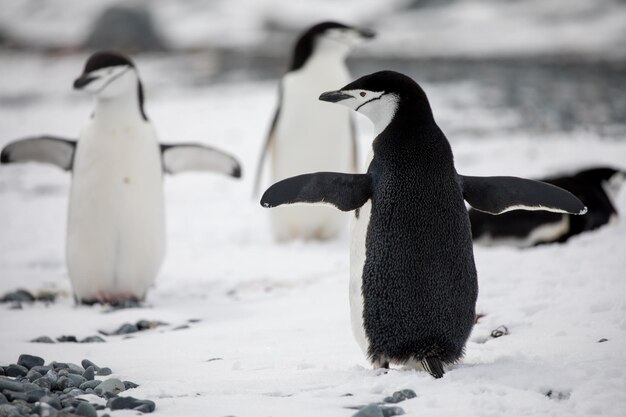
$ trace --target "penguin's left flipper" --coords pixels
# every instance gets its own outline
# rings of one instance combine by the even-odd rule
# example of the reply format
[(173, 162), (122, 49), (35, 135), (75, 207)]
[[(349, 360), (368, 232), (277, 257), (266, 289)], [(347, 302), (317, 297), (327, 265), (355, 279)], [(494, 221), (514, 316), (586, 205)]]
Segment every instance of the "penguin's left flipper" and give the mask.
[(63, 169), (68, 171), (72, 169), (76, 145), (76, 141), (52, 136), (43, 135), (41, 136), (21, 139), (10, 143), (3, 148), (0, 157), (0, 162), (3, 164), (19, 162), (37, 162), (53, 164)]
[(221, 173), (227, 175), (237, 178), (241, 178), (241, 167), (238, 161), (233, 156), (211, 147), (202, 144), (185, 143), (181, 144), (160, 144), (164, 171), (170, 175), (188, 171), (205, 171)]
[(586, 214), (587, 208), (579, 199), (569, 192), (563, 189), (543, 182), (514, 177), (476, 177), (459, 175), (460, 182), (465, 200), (476, 210), (496, 215), (514, 210), (545, 211), (578, 215)]
[(352, 211), (364, 205), (371, 197), (372, 191), (371, 177), (367, 174), (351, 174), (328, 172), (317, 172), (319, 173), (305, 174), (285, 179), (276, 183), (266, 190), (261, 199), (261, 205), (267, 208), (276, 207), (284, 204), (305, 203), (328, 203), (343, 211)]

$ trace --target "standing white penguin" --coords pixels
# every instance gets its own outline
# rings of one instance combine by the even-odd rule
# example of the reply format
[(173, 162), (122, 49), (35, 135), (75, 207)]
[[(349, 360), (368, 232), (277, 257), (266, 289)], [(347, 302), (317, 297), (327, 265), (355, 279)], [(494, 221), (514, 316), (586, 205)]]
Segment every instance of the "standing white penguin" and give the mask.
[(143, 89), (133, 62), (127, 57), (115, 52), (97, 52), (89, 58), (82, 74), (74, 83), (74, 88), (91, 92), (96, 98), (95, 110), (76, 141), (49, 136), (27, 138), (10, 143), (1, 151), (1, 163), (34, 161), (54, 164), (73, 173), (69, 206), (67, 241), (67, 266), (76, 301), (88, 304), (98, 302), (116, 304), (142, 301), (158, 273), (165, 254), (165, 227), (163, 182), (163, 173), (176, 173), (189, 170), (202, 170), (218, 172), (235, 177), (241, 177), (240, 164), (231, 156), (201, 144), (159, 145), (154, 129), (146, 116), (143, 106)]
[(450, 145), (435, 121), (426, 95), (417, 83), (404, 75), (390, 71), (383, 71), (360, 78), (339, 90), (321, 94), (320, 100), (342, 104), (365, 115), (374, 122), (376, 137), (373, 143), (373, 159), (366, 174), (323, 172), (301, 175), (280, 181), (269, 188), (262, 197), (261, 204), (266, 207), (297, 203), (328, 203), (344, 211), (355, 210), (356, 224), (353, 230), (350, 303), (353, 329), (361, 348), (375, 367), (387, 367), (391, 364), (420, 363), (433, 377), (440, 378), (444, 373), (443, 364), (453, 364), (461, 358), (475, 319), (475, 306), (478, 288), (469, 221), (464, 200), (477, 209), (494, 215), (517, 209), (550, 211), (582, 215), (586, 210), (581, 201), (567, 191), (545, 183), (512, 177), (470, 177), (457, 174)]
[[(258, 189), (265, 157), (271, 153), (271, 177), (273, 182), (305, 172), (320, 170), (336, 170), (354, 172), (356, 165), (356, 137), (352, 116), (347, 108), (339, 111), (317, 100), (318, 92), (349, 82), (350, 75), (344, 60), (353, 47), (374, 36), (373, 31), (356, 28), (333, 22), (323, 22), (312, 27), (302, 34), (296, 43), (290, 68), (281, 80), (280, 89), (280, 101), (265, 145), (261, 155), (257, 171), (255, 194)], [(328, 239), (339, 235), (345, 227), (346, 219), (344, 215), (326, 207), (303, 207), (290, 210), (277, 209), (270, 214), (273, 233), (277, 240), (288, 240), (296, 238), (311, 239)]]

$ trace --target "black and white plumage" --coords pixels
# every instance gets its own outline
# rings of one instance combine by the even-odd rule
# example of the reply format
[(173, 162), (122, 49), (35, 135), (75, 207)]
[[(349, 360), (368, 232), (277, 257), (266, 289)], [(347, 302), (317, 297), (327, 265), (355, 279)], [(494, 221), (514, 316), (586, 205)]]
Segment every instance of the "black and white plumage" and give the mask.
[(76, 301), (85, 303), (104, 302), (115, 304), (143, 300), (148, 289), (158, 274), (165, 252), (165, 221), (163, 187), (163, 173), (173, 174), (193, 170), (213, 171), (235, 177), (241, 177), (241, 168), (236, 159), (216, 149), (200, 144), (158, 144), (154, 130), (145, 113), (143, 92), (136, 68), (128, 57), (114, 52), (97, 52), (89, 58), (82, 74), (74, 83), (74, 88), (90, 92), (96, 97), (96, 104), (92, 116), (81, 131), (78, 140), (65, 139), (46, 135), (18, 140), (10, 143), (2, 149), (0, 160), (3, 164), (23, 162), (49, 163), (73, 172), (68, 219), (67, 256), (68, 271)]
[(517, 211), (494, 217), (473, 209), (469, 210), (473, 238), (476, 243), (487, 245), (496, 245), (500, 244), (521, 247), (528, 247), (546, 243), (561, 243), (578, 234), (596, 229), (616, 219), (618, 214), (616, 209), (614, 200), (626, 178), (626, 172), (609, 167), (595, 167), (582, 170), (573, 174), (547, 177), (540, 180), (569, 191), (580, 199), (586, 206), (588, 210), (585, 216), (575, 216), (561, 213)]
[(376, 137), (373, 143), (373, 158), (366, 174), (313, 173), (283, 180), (268, 189), (260, 201), (264, 207), (274, 207), (282, 204), (322, 202), (331, 204), (344, 211), (356, 210), (351, 251), (351, 274), (350, 297), (353, 331), (364, 352), (376, 367), (417, 362), (434, 377), (442, 377), (444, 364), (452, 364), (461, 358), (475, 320), (475, 306), (478, 289), (469, 220), (464, 200), (488, 212), (499, 213), (512, 208), (535, 208), (572, 213), (584, 213), (584, 205), (567, 191), (540, 182), (508, 177), (466, 177), (456, 173), (450, 144), (435, 122), (426, 94), (413, 80), (399, 73), (383, 71), (360, 78), (340, 90), (323, 93), (319, 99), (341, 104), (365, 114), (374, 122)]
[[(355, 171), (357, 148), (353, 117), (348, 110), (338, 110), (316, 100), (320, 91), (349, 82), (350, 76), (345, 61), (348, 54), (356, 45), (373, 36), (373, 32), (333, 22), (325, 22), (313, 26), (304, 32), (296, 42), (290, 67), (281, 80), (278, 106), (259, 161), (254, 193), (258, 191), (265, 160), (269, 159), (272, 182), (302, 173), (321, 170)], [(277, 240), (287, 240), (296, 238), (313, 239), (327, 239), (337, 236), (345, 228), (346, 216), (325, 207), (299, 207), (292, 210), (277, 210), (270, 213), (272, 230)]]

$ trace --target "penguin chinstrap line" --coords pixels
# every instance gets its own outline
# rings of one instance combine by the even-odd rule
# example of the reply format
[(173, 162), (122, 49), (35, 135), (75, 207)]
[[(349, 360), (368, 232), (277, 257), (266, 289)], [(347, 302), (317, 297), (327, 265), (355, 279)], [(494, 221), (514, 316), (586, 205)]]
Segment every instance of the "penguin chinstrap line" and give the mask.
[[(280, 81), (278, 106), (258, 163), (254, 194), (257, 195), (266, 158), (269, 163), (269, 172), (273, 182), (307, 172), (318, 171), (336, 171), (355, 172), (357, 149), (353, 116), (348, 109), (335, 109), (317, 100), (319, 92), (348, 83), (351, 79), (345, 60), (350, 51), (367, 39), (374, 37), (373, 32), (332, 22), (325, 22), (313, 26), (302, 34), (296, 43), (290, 68)], [(270, 213), (271, 230), (275, 238), (280, 241), (295, 239), (327, 239), (334, 238), (346, 229), (346, 215), (325, 207), (303, 207), (290, 210), (279, 209)]]
[(469, 214), (474, 242), (486, 246), (505, 245), (523, 248), (549, 243), (562, 243), (567, 241), (573, 236), (600, 228), (604, 225), (616, 221), (618, 217), (616, 199), (626, 180), (626, 171), (604, 166), (596, 166), (573, 173), (548, 177), (540, 180), (569, 191), (580, 199), (588, 209), (586, 216), (578, 216), (560, 213), (513, 211), (496, 217), (470, 208)]
[(354, 211), (352, 233), (350, 299), (353, 332), (361, 348), (375, 367), (388, 367), (390, 363), (421, 366), (436, 378), (443, 376), (445, 366), (459, 361), (474, 323), (478, 288), (469, 220), (464, 200), (481, 211), (497, 214), (516, 209), (541, 210), (579, 214), (586, 212), (584, 205), (568, 192), (548, 184), (514, 177), (471, 177), (457, 174), (448, 140), (435, 122), (427, 97), (419, 85), (409, 78), (396, 72), (383, 71), (360, 78), (340, 90), (321, 94), (320, 100), (342, 104), (367, 116), (373, 121), (376, 135), (373, 145), (373, 157), (366, 174), (323, 172), (301, 175), (278, 182), (269, 188), (262, 197), (261, 204), (266, 207), (297, 203), (326, 203), (345, 211)]
[(46, 135), (27, 138), (10, 143), (1, 151), (2, 164), (31, 161), (52, 164), (72, 172), (67, 235), (67, 267), (76, 301), (84, 303), (98, 302), (115, 304), (142, 301), (158, 273), (165, 253), (165, 222), (163, 184), (163, 173), (174, 174), (190, 170), (215, 172), (235, 177), (241, 177), (241, 169), (237, 160), (228, 154), (201, 144), (186, 143), (176, 144), (159, 144), (153, 127), (144, 111), (142, 86), (135, 66), (129, 58), (114, 52), (99, 52), (92, 55), (86, 63), (83, 74), (74, 82), (74, 88), (92, 93), (95, 97), (95, 110), (80, 132), (78, 141)]

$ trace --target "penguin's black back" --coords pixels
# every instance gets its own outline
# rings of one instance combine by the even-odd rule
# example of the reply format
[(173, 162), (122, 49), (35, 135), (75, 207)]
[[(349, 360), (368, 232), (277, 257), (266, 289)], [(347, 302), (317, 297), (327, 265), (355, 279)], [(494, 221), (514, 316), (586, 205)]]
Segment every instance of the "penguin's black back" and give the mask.
[[(416, 125), (415, 108), (407, 109), (400, 107), (392, 122), (374, 141), (374, 158), (368, 170), (373, 179), (372, 206), (366, 239), (366, 258), (363, 272), (364, 326), (369, 342), (370, 359), (401, 363), (411, 359), (420, 360), (430, 356), (450, 364), (461, 357), (475, 319), (475, 305), (478, 288), (468, 216), (454, 166), (452, 153), (447, 140), (434, 121), (422, 121)], [(420, 115), (428, 114), (430, 108), (420, 110)]]
[(348, 26), (340, 23), (328, 21), (320, 23), (313, 26), (307, 30), (301, 35), (296, 43), (289, 71), (296, 71), (303, 67), (313, 52), (315, 45), (316, 37), (330, 29), (343, 29), (348, 28)]

